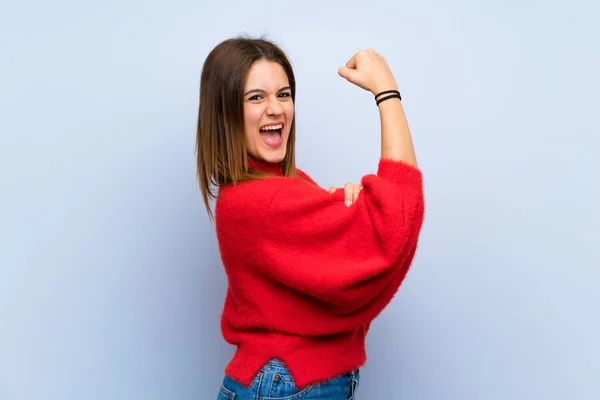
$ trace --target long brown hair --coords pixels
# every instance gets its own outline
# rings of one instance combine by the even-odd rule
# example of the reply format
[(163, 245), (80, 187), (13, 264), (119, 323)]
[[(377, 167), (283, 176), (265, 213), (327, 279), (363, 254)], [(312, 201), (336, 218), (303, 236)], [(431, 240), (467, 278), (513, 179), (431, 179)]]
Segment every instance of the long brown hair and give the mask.
[[(196, 144), (198, 181), (205, 206), (212, 222), (214, 219), (209, 200), (217, 198), (219, 188), (223, 185), (234, 185), (241, 182), (273, 176), (249, 167), (246, 143), (244, 132), (243, 96), (247, 75), (253, 63), (263, 60), (276, 62), (282, 66), (288, 78), (294, 105), (296, 88), (292, 66), (283, 51), (275, 44), (262, 38), (255, 39), (242, 37), (236, 37), (221, 42), (208, 55), (203, 66), (200, 83), (200, 95)], [(297, 177), (295, 165), (295, 117), (291, 125), (286, 154), (281, 164), (281, 174), (286, 177)]]

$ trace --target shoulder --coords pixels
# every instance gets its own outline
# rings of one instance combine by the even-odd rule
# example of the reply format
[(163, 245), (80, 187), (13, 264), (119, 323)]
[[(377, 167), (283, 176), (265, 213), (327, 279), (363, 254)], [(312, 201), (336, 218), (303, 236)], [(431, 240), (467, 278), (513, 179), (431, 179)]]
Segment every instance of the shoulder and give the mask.
[(297, 167), (296, 171), (299, 177), (305, 181), (319, 188), (321, 188), (320, 187), (317, 182), (310, 177), (307, 173), (302, 170), (298, 168)]
[(244, 201), (244, 196), (251, 196), (255, 198), (265, 199), (273, 196), (280, 191), (291, 190), (295, 191), (300, 190), (306, 190), (310, 191), (316, 188), (322, 190), (318, 184), (304, 171), (296, 168), (297, 178), (276, 176), (239, 183), (235, 185), (227, 185), (220, 188), (218, 198), (227, 201), (237, 201), (233, 199)]
[(237, 235), (242, 232), (255, 232), (261, 229), (266, 219), (271, 215), (283, 215), (287, 218), (298, 213), (302, 205), (325, 196), (325, 191), (299, 178), (271, 177), (222, 187), (219, 191), (214, 210), (217, 231), (219, 239), (224, 239), (226, 235)]
[(323, 190), (306, 174), (297, 170), (298, 174), (298, 178), (284, 177), (272, 177), (244, 182), (233, 185), (229, 185), (220, 187), (216, 202), (216, 212), (220, 214), (238, 213), (242, 210), (252, 214), (259, 214), (261, 210), (265, 210), (270, 207), (273, 200), (276, 196), (292, 197), (297, 196), (303, 197), (308, 196), (313, 196), (315, 192), (319, 192)]

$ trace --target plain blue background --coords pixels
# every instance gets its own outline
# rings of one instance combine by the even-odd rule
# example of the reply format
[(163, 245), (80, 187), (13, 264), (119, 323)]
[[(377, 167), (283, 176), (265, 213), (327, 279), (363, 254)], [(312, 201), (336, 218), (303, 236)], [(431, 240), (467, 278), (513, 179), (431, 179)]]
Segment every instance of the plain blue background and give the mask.
[(214, 399), (233, 349), (220, 337), (219, 320), (226, 285), (215, 238), (196, 185), (194, 148), (200, 70), (206, 55), (217, 43), (236, 34), (266, 35), (282, 46), (294, 64), (297, 80), (298, 165), (325, 187), (340, 186), (376, 170), (380, 147), (379, 117), (372, 95), (337, 77), (337, 70), (357, 51), (371, 47), (386, 57), (398, 80), (426, 185), (427, 213), (415, 265), (397, 296), (374, 324), (368, 340), (368, 362), (362, 373), (359, 399), (600, 399), (600, 270), (599, 58), (599, 7), (590, 1), (372, 1), (290, 2), (236, 1), (7, 1), (0, 8), (0, 400)]

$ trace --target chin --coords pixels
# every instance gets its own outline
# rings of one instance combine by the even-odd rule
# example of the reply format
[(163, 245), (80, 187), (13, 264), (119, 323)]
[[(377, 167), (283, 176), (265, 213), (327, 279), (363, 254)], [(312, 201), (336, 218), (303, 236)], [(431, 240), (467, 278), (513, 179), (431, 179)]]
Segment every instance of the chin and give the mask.
[(286, 154), (285, 149), (283, 151), (279, 150), (274, 152), (266, 152), (265, 154), (261, 154), (261, 159), (269, 163), (279, 163), (283, 161), (285, 157)]
[(259, 159), (269, 163), (280, 163), (285, 158), (287, 151), (287, 142), (284, 142), (280, 147), (276, 148), (272, 148), (263, 143), (257, 147)]

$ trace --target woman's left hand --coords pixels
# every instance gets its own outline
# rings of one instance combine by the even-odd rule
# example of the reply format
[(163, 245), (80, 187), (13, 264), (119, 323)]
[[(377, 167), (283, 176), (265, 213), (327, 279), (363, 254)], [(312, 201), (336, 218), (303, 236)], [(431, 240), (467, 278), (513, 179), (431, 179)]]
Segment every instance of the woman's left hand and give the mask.
[[(363, 187), (359, 184), (354, 184), (350, 183), (346, 183), (344, 187), (345, 201), (346, 206), (348, 207), (353, 204), (358, 200), (359, 194)], [(333, 186), (329, 189), (329, 193), (333, 193), (339, 188)]]

